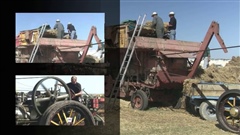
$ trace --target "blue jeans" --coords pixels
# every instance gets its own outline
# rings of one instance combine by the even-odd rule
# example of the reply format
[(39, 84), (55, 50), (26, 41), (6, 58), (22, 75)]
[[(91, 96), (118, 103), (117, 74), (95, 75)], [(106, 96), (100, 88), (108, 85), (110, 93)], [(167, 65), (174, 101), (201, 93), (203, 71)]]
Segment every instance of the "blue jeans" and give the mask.
[(170, 30), (170, 39), (175, 40), (176, 40), (176, 30)]
[(71, 39), (75, 39), (74, 38), (76, 34), (76, 31), (72, 31), (71, 34)]

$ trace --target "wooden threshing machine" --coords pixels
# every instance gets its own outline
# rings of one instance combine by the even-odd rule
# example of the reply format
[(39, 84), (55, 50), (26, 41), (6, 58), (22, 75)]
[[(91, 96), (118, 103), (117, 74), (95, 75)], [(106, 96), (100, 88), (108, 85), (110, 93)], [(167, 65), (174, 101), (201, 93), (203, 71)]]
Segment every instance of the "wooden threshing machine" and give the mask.
[[(98, 112), (99, 109), (103, 109), (100, 105), (104, 104), (104, 99), (95, 97), (85, 96), (82, 97), (82, 101), (80, 102), (72, 100), (73, 94), (74, 94), (69, 88), (65, 82), (59, 78), (55, 77), (45, 77), (38, 82), (35, 86), (32, 91), (30, 91), (26, 94), (22, 92), (16, 92), (16, 125), (46, 125), (59, 126), (63, 125), (74, 126), (104, 125), (104, 120)], [(83, 90), (86, 94), (88, 93)], [(52, 84), (52, 86), (49, 85)]]
[(93, 35), (100, 49), (102, 49), (102, 44), (99, 39), (97, 35), (97, 31), (96, 27), (92, 26), (87, 40), (69, 39), (68, 33), (65, 33), (64, 39), (57, 39), (56, 37), (56, 33), (57, 32), (52, 29), (50, 29), (50, 25), (45, 24), (37, 29), (21, 31), (17, 37), (16, 40), (16, 63), (83, 63), (86, 56), (89, 48), (92, 44)]
[[(143, 27), (143, 23), (146, 15), (144, 15), (142, 22), (139, 26), (140, 15), (133, 29), (131, 24), (131, 30), (128, 24), (117, 26), (113, 26), (106, 29), (105, 32), (111, 33), (109, 35), (105, 40), (106, 44), (106, 52), (112, 52), (110, 53), (106, 53), (106, 61), (110, 63), (112, 67), (106, 79), (105, 96), (110, 98), (108, 101), (108, 107), (115, 107), (114, 105), (117, 98), (122, 98), (130, 100), (131, 106), (133, 109), (143, 110), (147, 109), (150, 101), (155, 102), (159, 101), (168, 105), (172, 105), (176, 108), (180, 107), (182, 102), (180, 102), (182, 96), (183, 84), (184, 80), (192, 78), (195, 74), (206, 50), (213, 36), (215, 36), (224, 52), (227, 53), (227, 49), (219, 33), (219, 23), (212, 21), (202, 42), (196, 42), (177, 40), (169, 40), (167, 31), (163, 39), (156, 38), (152, 31)], [(192, 95), (190, 95), (191, 98), (195, 97), (195, 102), (194, 106), (200, 106), (203, 115), (207, 119), (213, 119), (217, 116), (218, 121), (223, 128), (235, 133), (240, 133), (240, 107), (240, 85), (216, 84), (211, 84), (199, 83), (192, 87), (194, 90)], [(211, 85), (218, 85), (223, 89), (218, 89), (207, 91)], [(118, 59), (113, 55), (120, 54), (120, 59)], [(205, 85), (204, 89), (199, 89), (201, 85)], [(121, 70), (116, 70), (118, 66)], [(210, 110), (214, 110), (211, 115)], [(211, 107), (215, 104), (216, 107)], [(194, 61), (190, 61), (191, 58)]]
[[(112, 44), (106, 45), (105, 50), (112, 53), (106, 53), (106, 61), (114, 65), (121, 67), (119, 71), (109, 71), (110, 75), (106, 77), (106, 81), (105, 96), (110, 97), (115, 101), (117, 97), (126, 98), (130, 97), (132, 107), (141, 110), (147, 109), (149, 101), (158, 101), (172, 104), (175, 106), (182, 94), (183, 82), (185, 79), (192, 78), (199, 66), (205, 52), (214, 34), (215, 35), (220, 45), (226, 54), (227, 50), (222, 39), (219, 34), (219, 23), (212, 21), (202, 42), (196, 42), (177, 40), (170, 40), (166, 38), (163, 39), (147, 36), (148, 31), (143, 28), (144, 17), (140, 26), (139, 23), (140, 15), (133, 30), (129, 31), (127, 26), (116, 26), (113, 30), (119, 31), (120, 35), (120, 40), (117, 47), (111, 47)], [(113, 55), (118, 54), (120, 50), (120, 60), (118, 60)], [(189, 58), (193, 58), (193, 62), (189, 61)], [(111, 42), (105, 39), (106, 42)], [(111, 100), (108, 101), (111, 103)]]

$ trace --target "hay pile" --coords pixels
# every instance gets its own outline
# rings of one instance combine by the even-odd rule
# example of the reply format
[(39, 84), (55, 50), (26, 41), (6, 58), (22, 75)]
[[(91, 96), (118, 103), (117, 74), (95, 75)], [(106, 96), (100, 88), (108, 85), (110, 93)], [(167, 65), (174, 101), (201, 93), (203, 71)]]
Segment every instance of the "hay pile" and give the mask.
[[(151, 28), (152, 22), (153, 21), (146, 21), (145, 25), (142, 27), (145, 29), (153, 29)], [(164, 32), (165, 34), (168, 30), (168, 26), (167, 28), (168, 25), (168, 22), (164, 22)]]
[(232, 57), (232, 58), (224, 67), (220, 68), (214, 65), (209, 66), (208, 68), (204, 70), (200, 68), (197, 71), (194, 78), (192, 79), (186, 79), (183, 84), (183, 93), (184, 95), (189, 94), (189, 93), (192, 83), (197, 83), (201, 81), (210, 82), (214, 82), (233, 83), (240, 83), (240, 56), (236, 57)]
[(43, 35), (43, 37), (54, 38), (58, 37), (57, 36), (57, 31), (54, 29), (48, 29), (50, 30), (46, 30)]
[(97, 58), (97, 57), (90, 55), (86, 55), (86, 56), (83, 63), (99, 63), (100, 59)]
[[(45, 31), (43, 35), (43, 37), (50, 38), (57, 38), (57, 30), (53, 29), (49, 29)], [(64, 35), (63, 39), (70, 39), (70, 35), (68, 33), (64, 33)]]

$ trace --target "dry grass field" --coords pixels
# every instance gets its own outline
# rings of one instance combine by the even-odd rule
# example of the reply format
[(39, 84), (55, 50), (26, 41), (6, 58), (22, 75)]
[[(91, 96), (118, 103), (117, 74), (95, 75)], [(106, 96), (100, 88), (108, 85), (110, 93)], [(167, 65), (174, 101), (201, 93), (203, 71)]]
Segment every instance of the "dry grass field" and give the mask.
[(130, 103), (123, 100), (121, 100), (120, 121), (120, 134), (123, 135), (234, 135), (234, 134), (227, 131), (222, 130), (219, 125), (217, 121), (215, 122), (206, 121), (197, 116), (195, 116), (186, 111), (182, 109), (173, 109), (162, 107), (156, 108), (158, 107), (150, 108), (149, 110), (143, 111), (133, 110), (128, 104)]

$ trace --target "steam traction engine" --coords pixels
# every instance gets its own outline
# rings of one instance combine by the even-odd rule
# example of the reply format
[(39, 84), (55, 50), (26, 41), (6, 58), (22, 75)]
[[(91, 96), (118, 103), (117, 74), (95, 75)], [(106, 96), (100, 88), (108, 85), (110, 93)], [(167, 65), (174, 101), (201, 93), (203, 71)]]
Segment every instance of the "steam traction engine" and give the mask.
[[(23, 93), (16, 93), (16, 125), (53, 125), (57, 126), (64, 125), (74, 126), (97, 125), (104, 125), (104, 119), (98, 115), (98, 110), (103, 108), (99, 108), (100, 99), (96, 98), (91, 98), (88, 96), (84, 96), (82, 102), (79, 102), (71, 100), (72, 94), (73, 94), (64, 81), (56, 77), (45, 77), (38, 82), (35, 86), (34, 89), (27, 94)], [(52, 80), (54, 87), (48, 87), (43, 84), (49, 84)], [(101, 105), (103, 100), (101, 98)]]

